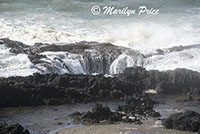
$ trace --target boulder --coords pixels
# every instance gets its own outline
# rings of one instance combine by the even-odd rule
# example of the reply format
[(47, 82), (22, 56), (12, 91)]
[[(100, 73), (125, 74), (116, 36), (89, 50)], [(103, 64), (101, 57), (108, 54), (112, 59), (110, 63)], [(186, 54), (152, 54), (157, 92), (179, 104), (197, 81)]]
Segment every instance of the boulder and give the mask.
[(182, 113), (177, 113), (170, 115), (167, 119), (162, 121), (162, 124), (168, 129), (174, 129), (178, 130), (187, 131), (198, 132), (200, 128), (200, 114), (193, 111), (188, 110)]
[(136, 114), (145, 116), (150, 117), (160, 117), (160, 114), (157, 112), (153, 110), (154, 103), (155, 104), (157, 103), (152, 100), (147, 96), (139, 95), (135, 95), (137, 96), (127, 97), (126, 96), (125, 103), (125, 104), (118, 106), (118, 111), (125, 112), (127, 114), (134, 115)]
[(0, 123), (0, 134), (30, 134), (28, 130), (24, 128), (19, 124), (15, 124), (9, 125), (6, 123)]
[(29, 46), (17, 41), (13, 41), (8, 39), (9, 38), (4, 38), (0, 39), (2, 43), (0, 43), (0, 45), (3, 44), (7, 47), (10, 48), (10, 52), (17, 54), (23, 53), (27, 53), (27, 50)]

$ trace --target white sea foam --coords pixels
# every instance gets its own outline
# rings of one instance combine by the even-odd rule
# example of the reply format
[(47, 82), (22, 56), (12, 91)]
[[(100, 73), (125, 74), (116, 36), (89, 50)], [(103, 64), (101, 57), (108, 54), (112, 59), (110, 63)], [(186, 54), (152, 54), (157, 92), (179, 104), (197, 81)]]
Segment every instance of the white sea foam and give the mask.
[(34, 67), (33, 69), (33, 65), (30, 61), (27, 55), (23, 54), (18, 54), (16, 55), (9, 52), (9, 49), (4, 46), (0, 46), (0, 77), (4, 77), (17, 76), (26, 76), (31, 75), (35, 72), (37, 72), (37, 71)]
[(200, 52), (200, 48), (195, 48), (193, 49), (185, 50), (183, 51), (173, 52), (162, 55), (156, 55), (151, 57), (146, 60), (148, 60), (148, 64), (146, 66), (147, 69), (151, 69), (164, 70), (172, 70), (178, 68), (185, 68), (193, 70), (200, 72), (200, 66), (199, 62), (200, 56), (199, 50)]
[[(158, 48), (162, 49), (180, 45), (184, 46), (196, 44), (200, 44), (200, 23), (200, 13), (199, 3), (194, 0), (191, 2), (177, 0), (173, 1), (165, 0), (157, 0), (154, 2), (148, 2), (144, 0), (139, 1), (135, 0), (119, 1), (105, 0), (103, 4), (96, 1), (91, 2), (91, 1), (70, 0), (66, 2), (65, 0), (55, 0), (51, 1), (47, 0), (41, 1), (27, 0), (15, 0), (0, 2), (0, 38), (8, 38), (22, 42), (29, 45), (32, 45), (37, 42), (48, 43), (55, 43), (59, 44), (83, 41), (87, 41), (110, 42), (116, 45), (130, 48), (138, 50), (144, 54), (149, 54), (154, 52)], [(157, 69), (161, 70), (174, 69), (178, 67), (200, 71), (198, 49), (194, 49), (180, 52), (174, 52), (167, 54), (154, 56), (147, 59), (148, 63), (144, 66), (148, 69)], [(143, 15), (139, 16), (124, 17), (118, 16), (93, 16), (90, 12), (91, 6), (96, 5), (102, 6), (104, 5), (125, 6), (130, 5), (130, 8), (136, 8), (140, 5), (151, 6), (155, 8), (160, 8), (160, 14), (155, 16), (147, 16)], [(4, 53), (0, 58), (1, 66), (9, 65), (2, 70), (1, 76), (32, 74), (37, 69), (32, 69), (31, 64), (26, 55), (20, 55), (25, 58), (21, 58), (14, 56), (6, 50), (0, 49), (1, 53)], [(124, 67), (129, 67), (137, 65), (133, 56), (129, 55), (120, 55), (112, 64), (110, 70), (111, 73), (118, 73), (122, 71)], [(64, 56), (65, 62), (77, 70), (73, 70), (74, 73), (85, 73), (84, 68), (80, 68), (81, 64), (80, 57), (74, 56), (75, 57)], [(60, 55), (48, 54), (49, 60), (48, 62), (54, 62), (56, 67), (59, 66), (56, 60), (50, 58), (60, 57)], [(25, 62), (24, 67), (20, 66), (14, 66), (14, 64), (8, 64), (3, 62), (11, 60), (21, 64)], [(21, 73), (20, 69), (16, 69), (15, 67), (24, 68), (28, 72)], [(59, 70), (63, 73), (67, 73), (66, 68)], [(44, 70), (44, 66), (36, 66), (40, 69)], [(79, 58), (79, 60), (75, 60), (75, 58)], [(8, 53), (6, 58), (5, 56), (7, 52)], [(20, 71), (18, 74), (16, 70)]]
[(138, 66), (143, 66), (143, 62), (144, 60), (142, 56), (140, 55), (132, 54), (128, 54), (124, 53), (122, 54), (121, 54), (118, 58), (114, 60), (110, 67), (110, 74), (117, 74), (121, 73), (126, 69), (124, 68)]
[(118, 57), (112, 62), (111, 59), (115, 58), (111, 56), (111, 55), (107, 57), (107, 63), (105, 66), (105, 62), (103, 56), (103, 55), (96, 51), (92, 50), (87, 50), (88, 54), (86, 55), (67, 53), (69, 52), (44, 52), (40, 54), (47, 56), (41, 60), (47, 63), (46, 64), (45, 66), (44, 63), (38, 64), (35, 67), (42, 72), (46, 73), (50, 72), (62, 74), (66, 73), (77, 74), (93, 74), (93, 75), (101, 73), (101, 74), (106, 72), (108, 70), (107, 74), (118, 74), (123, 72), (126, 67), (141, 66), (143, 66), (144, 60), (144, 58), (140, 53), (136, 52), (127, 52), (122, 54)]
[(0, 34), (0, 38), (9, 38), (13, 40), (19, 41), (29, 45), (33, 45), (38, 42), (49, 43), (67, 42), (72, 42), (74, 41), (73, 38), (68, 38), (71, 36), (70, 34), (66, 32), (56, 31), (50, 28), (45, 28), (41, 26), (43, 25), (35, 24), (31, 25), (23, 24), (25, 22), (21, 22), (23, 26), (18, 26), (8, 23), (8, 22), (1, 19), (0, 24), (0, 29), (1, 33)]
[(109, 27), (107, 28), (112, 30), (108, 31), (108, 36), (104, 37), (105, 41), (112, 42), (117, 45), (125, 47), (127, 47), (139, 50), (144, 53), (148, 53), (153, 51), (156, 49), (160, 48), (164, 48), (181, 45), (188, 45), (195, 44), (200, 42), (199, 33), (200, 31), (196, 32), (196, 30), (192, 28), (189, 24), (186, 24), (180, 27), (172, 27), (168, 25), (148, 22), (140, 22), (136, 23), (131, 23), (124, 25), (118, 25), (114, 26), (114, 28)]
[(17, 24), (13, 24), (8, 21), (1, 19), (0, 24), (0, 38), (8, 38), (19, 41), (23, 42), (26, 44), (32, 45), (37, 42), (50, 43), (65, 43), (83, 41), (83, 40), (90, 41), (110, 42), (116, 45), (136, 49), (141, 51), (144, 53), (151, 52), (158, 48), (164, 48), (181, 45), (187, 45), (196, 44), (200, 42), (199, 34), (200, 30), (193, 28), (190, 23), (176, 27), (165, 24), (160, 24), (161, 22), (156, 23), (154, 22), (128, 22), (124, 21), (113, 24), (113, 22), (111, 21), (93, 22), (93, 26), (87, 25), (79, 26), (80, 28), (78, 29), (73, 26), (65, 31), (50, 27), (35, 23), (31, 24), (31, 25), (26, 22), (18, 22)]
[(81, 55), (68, 53), (66, 52), (43, 52), (42, 54), (47, 56), (47, 59), (43, 59), (44, 61), (49, 62), (53, 66), (57, 68), (58, 68), (59, 72), (56, 73), (62, 74), (66, 73), (79, 74), (86, 74), (87, 72), (86, 73), (84, 66), (85, 68), (85, 63), (83, 57)]

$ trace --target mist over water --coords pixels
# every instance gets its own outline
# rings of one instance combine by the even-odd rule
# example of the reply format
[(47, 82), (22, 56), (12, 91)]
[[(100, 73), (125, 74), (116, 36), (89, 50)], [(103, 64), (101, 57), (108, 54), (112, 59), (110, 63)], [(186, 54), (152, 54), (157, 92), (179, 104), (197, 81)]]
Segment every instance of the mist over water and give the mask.
[[(138, 50), (144, 54), (154, 53), (156, 49), (162, 49), (180, 45), (187, 46), (200, 43), (200, 4), (199, 0), (173, 0), (175, 1), (167, 0), (91, 0), (16, 0), (0, 0), (0, 38), (8, 38), (19, 41), (26, 43), (24, 44), (32, 45), (36, 42), (57, 43), (65, 43), (83, 41), (87, 41), (110, 42), (116, 45), (130, 48)], [(196, 64), (199, 54), (190, 54), (196, 51), (197, 53), (200, 49), (196, 49), (193, 51), (190, 50), (182, 52), (193, 56), (191, 59), (183, 55), (179, 58), (171, 60), (173, 56), (165, 55), (159, 57), (157, 56), (151, 57), (146, 65), (147, 69), (153, 69), (155, 68), (160, 70), (173, 69), (179, 67), (184, 67), (198, 71), (200, 71), (200, 69)], [(117, 8), (129, 7), (129, 9), (138, 9), (139, 6), (144, 6), (161, 10), (159, 15), (132, 15), (128, 17), (124, 15), (108, 15), (102, 14), (95, 16), (89, 11), (95, 4), (101, 7), (106, 6), (113, 6)], [(191, 65), (183, 64), (181, 58), (189, 59), (185, 61)], [(180, 56), (179, 51), (175, 55)]]

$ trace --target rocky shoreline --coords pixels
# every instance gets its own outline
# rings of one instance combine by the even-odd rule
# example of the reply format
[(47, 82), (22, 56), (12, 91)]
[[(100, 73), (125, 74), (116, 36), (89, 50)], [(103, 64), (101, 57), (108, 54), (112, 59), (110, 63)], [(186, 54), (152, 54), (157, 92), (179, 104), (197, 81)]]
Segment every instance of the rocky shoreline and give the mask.
[[(183, 69), (179, 69), (172, 71), (166, 72), (152, 71), (148, 71), (140, 67), (126, 68), (123, 74), (116, 75), (113, 77), (106, 77), (103, 75), (80, 75), (66, 74), (62, 75), (54, 74), (34, 74), (33, 76), (23, 77), (18, 77), (0, 78), (0, 106), (3, 107), (34, 106), (45, 105), (58, 105), (65, 104), (84, 103), (93, 102), (101, 100), (124, 100), (125, 104), (119, 106), (116, 112), (111, 112), (109, 109), (99, 105), (95, 108), (94, 108), (92, 112), (80, 113), (78, 111), (70, 116), (74, 119), (81, 122), (96, 123), (106, 120), (109, 122), (132, 122), (137, 124), (141, 124), (143, 122), (139, 119), (143, 116), (155, 117), (159, 117), (159, 113), (155, 112), (153, 109), (155, 102), (151, 100), (145, 91), (151, 87), (155, 86), (158, 93), (161, 94), (178, 94), (183, 93), (190, 94), (189, 98), (196, 93), (200, 93), (197, 87), (196, 90), (192, 90), (194, 85), (196, 87), (200, 86), (197, 82), (199, 74), (189, 70)], [(197, 132), (197, 129), (183, 129), (180, 126), (180, 130), (187, 130)], [(182, 90), (182, 87), (186, 87), (190, 87), (186, 91)], [(171, 120), (170, 116), (167, 120)], [(178, 127), (170, 127), (176, 129)], [(169, 128), (168, 125), (166, 125), (166, 128)], [(104, 118), (104, 111), (106, 116)], [(103, 117), (101, 118), (94, 118), (96, 117)], [(197, 125), (199, 120), (197, 118)], [(190, 123), (189, 126), (194, 123)], [(6, 128), (3, 125), (2, 128)], [(185, 77), (189, 75), (190, 77)], [(172, 80), (176, 80), (175, 82)]]
[[(85, 42), (81, 42), (63, 45), (45, 44), (38, 43), (33, 46), (28, 46), (20, 42), (12, 41), (8, 39), (0, 39), (0, 45), (5, 45), (12, 54), (26, 54), (36, 69), (40, 70), (40, 73), (35, 73), (32, 75), (23, 77), (19, 76), (6, 78), (0, 77), (0, 108), (10, 107), (29, 106), (56, 105), (82, 103), (94, 102), (104, 100), (109, 100), (110, 101), (117, 100), (126, 101), (122, 106), (121, 104), (115, 112), (111, 111), (108, 107), (104, 107), (99, 104), (90, 111), (81, 113), (78, 111), (72, 114), (71, 116), (74, 120), (79, 122), (98, 123), (104, 120), (108, 122), (132, 122), (138, 124), (143, 123), (140, 119), (142, 116), (147, 117), (158, 117), (161, 115), (153, 109), (155, 103), (145, 92), (151, 88), (159, 94), (172, 94), (176, 95), (187, 94), (189, 101), (193, 100), (192, 96), (198, 96), (200, 93), (200, 73), (186, 69), (178, 69), (166, 71), (148, 70), (142, 67), (137, 67), (137, 65), (142, 66), (144, 55), (134, 50), (115, 46), (109, 43)], [(196, 121), (191, 119), (191, 123), (186, 126), (179, 126), (173, 125), (180, 115), (171, 115), (163, 124), (168, 128), (198, 132), (199, 131), (198, 127), (188, 129), (188, 126), (199, 123), (199, 115)], [(69, 56), (71, 59), (70, 63), (79, 57), (79, 62), (82, 69), (78, 72), (74, 71), (73, 66), (64, 64), (63, 53), (59, 57), (54, 57), (51, 60), (52, 52), (57, 52), (59, 51), (65, 51), (64, 56)], [(126, 67), (126, 63), (120, 62), (120, 58), (126, 58), (131, 55), (133, 56), (128, 58), (133, 59), (134, 67)], [(11, 133), (6, 130), (10, 127), (8, 124), (0, 124), (0, 133)], [(20, 125), (15, 125), (16, 129), (11, 124), (11, 131), (23, 131), (28, 134)], [(187, 117), (184, 120), (188, 121), (187, 114), (182, 114)], [(120, 64), (119, 68), (112, 64)], [(195, 112), (191, 116), (196, 116)], [(91, 75), (94, 73), (99, 73), (95, 75)], [(82, 60), (88, 62), (80, 62)], [(44, 71), (40, 69), (45, 68)], [(111, 75), (104, 75), (106, 74), (113, 74)], [(175, 49), (174, 51), (180, 51)]]
[[(145, 63), (143, 63), (144, 56), (139, 52), (132, 49), (121, 47), (116, 46), (110, 43), (88, 42), (83, 41), (81, 42), (58, 45), (54, 44), (49, 44), (37, 43), (32, 46), (27, 45), (17, 41), (13, 41), (6, 38), (4, 39), (0, 39), (0, 45), (3, 45), (8, 48), (10, 52), (16, 55), (19, 54), (23, 54), (27, 55), (29, 59), (33, 64), (33, 68), (37, 70), (38, 72), (43, 73), (55, 73), (62, 74), (66, 73), (73, 74), (85, 74), (90, 75), (94, 73), (105, 74), (111, 74), (122, 73), (127, 66), (126, 63), (121, 63), (120, 60), (124, 60), (129, 59), (134, 65), (141, 66)], [(73, 65), (73, 62), (75, 62), (76, 66)], [(115, 66), (117, 63), (120, 67)], [(78, 70), (74, 70), (74, 66)]]
[(91, 102), (96, 100), (111, 99), (119, 99), (123, 100), (126, 96), (130, 96), (138, 94), (140, 95), (144, 93), (146, 89), (155, 89), (158, 93), (165, 94), (190, 94), (196, 95), (200, 94), (200, 83), (198, 82), (200, 79), (200, 74), (196, 72), (184, 69), (177, 69), (173, 71), (162, 72), (156, 71), (148, 71), (140, 67), (134, 68), (127, 68), (124, 73), (114, 77), (106, 77), (103, 75), (78, 75), (66, 74), (62, 75), (54, 74), (34, 74), (33, 76), (23, 77), (18, 77), (0, 78), (0, 107), (26, 106), (49, 105), (55, 105), (80, 102), (84, 103), (87, 102)]
[[(134, 112), (126, 113), (118, 111), (118, 106), (122, 106), (126, 104), (126, 102), (122, 103), (118, 101), (114, 101), (108, 102), (109, 101), (101, 102), (97, 102), (98, 104), (103, 105), (103, 109), (101, 106), (96, 107), (95, 103), (80, 104), (80, 103), (75, 104), (71, 104), (56, 106), (51, 106), (29, 107), (7, 108), (1, 108), (0, 112), (0, 116), (1, 122), (7, 122), (7, 124), (13, 124), (17, 123), (21, 124), (24, 128), (28, 129), (31, 134), (55, 134), (56, 132), (60, 134), (71, 134), (69, 133), (77, 134), (88, 133), (88, 132), (97, 134), (102, 133), (111, 134), (119, 133), (121, 132), (125, 134), (129, 131), (133, 133), (146, 134), (162, 133), (181, 134), (195, 134), (197, 133), (186, 131), (182, 131), (167, 129), (160, 123), (163, 118), (165, 119), (174, 113), (180, 113), (189, 109), (194, 111), (199, 112), (199, 101), (183, 101), (185, 97), (177, 98), (179, 96), (166, 96), (163, 101), (158, 98), (162, 98), (165, 96), (155, 97), (158, 95), (154, 95), (150, 98), (153, 98), (161, 103), (154, 105), (154, 109), (161, 114), (161, 117), (153, 117), (135, 114), (134, 116)], [(116, 114), (118, 112), (124, 114), (123, 121), (116, 121), (114, 117), (110, 116), (113, 121), (105, 120), (98, 120), (105, 116), (104, 112), (98, 112), (105, 109), (109, 108), (112, 114)], [(73, 114), (73, 112), (78, 112), (82, 114), (83, 124), (76, 122), (71, 122), (70, 114)], [(91, 120), (100, 122), (95, 123), (89, 122)], [(97, 113), (100, 118), (97, 116), (90, 116)], [(139, 118), (140, 122), (136, 122)], [(116, 117), (121, 117), (119, 116), (113, 116)], [(75, 125), (74, 123), (79, 123)]]
[(154, 110), (153, 109), (153, 105), (157, 103), (156, 102), (152, 100), (147, 96), (133, 96), (135, 97), (126, 98), (126, 99), (123, 105), (119, 105), (115, 112), (112, 112), (109, 107), (104, 107), (100, 104), (97, 103), (95, 107), (93, 108), (91, 112), (90, 111), (81, 113), (77, 111), (73, 113), (70, 115), (73, 120), (75, 123), (79, 122), (88, 124), (97, 123), (104, 123), (102, 122), (111, 123), (122, 122), (129, 123), (142, 124), (142, 120), (141, 122), (142, 117), (154, 117), (152, 118), (160, 117), (160, 114)]

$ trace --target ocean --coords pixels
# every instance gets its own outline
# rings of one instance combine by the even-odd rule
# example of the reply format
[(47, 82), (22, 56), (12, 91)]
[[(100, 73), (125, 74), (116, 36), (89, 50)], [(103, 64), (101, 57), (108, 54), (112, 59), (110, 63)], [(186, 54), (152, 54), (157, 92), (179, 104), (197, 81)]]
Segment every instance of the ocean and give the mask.
[[(143, 66), (147, 69), (168, 70), (172, 70), (176, 68), (186, 68), (200, 72), (200, 48), (195, 44), (200, 44), (200, 4), (199, 0), (146, 0), (0, 0), (0, 38), (7, 38), (22, 42), (28, 45), (33, 45), (38, 42), (51, 44), (53, 43), (61, 45), (67, 43), (71, 43), (83, 41), (110, 42), (117, 46), (121, 46), (136, 50), (140, 52), (146, 56), (146, 64)], [(9, 50), (2, 45), (0, 48), (0, 76), (5, 77), (20, 75), (30, 75), (38, 70), (34, 68), (31, 68), (33, 65), (25, 54), (15, 55), (9, 52)], [(137, 13), (129, 16), (122, 14), (104, 14), (102, 8), (106, 6), (111, 6), (115, 9), (121, 9), (126, 8), (138, 11), (139, 6), (144, 6), (150, 9), (159, 9), (159, 14), (153, 15), (143, 13), (145, 14), (138, 15)], [(190, 48), (179, 51), (169, 51), (168, 47), (181, 46), (191, 46)], [(97, 6), (101, 8), (101, 13), (97, 15), (91, 14), (91, 9), (93, 6)], [(154, 54), (159, 49), (165, 52), (158, 55)]]

